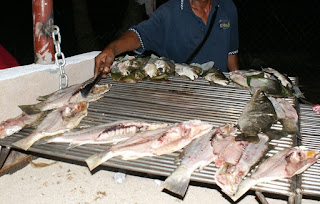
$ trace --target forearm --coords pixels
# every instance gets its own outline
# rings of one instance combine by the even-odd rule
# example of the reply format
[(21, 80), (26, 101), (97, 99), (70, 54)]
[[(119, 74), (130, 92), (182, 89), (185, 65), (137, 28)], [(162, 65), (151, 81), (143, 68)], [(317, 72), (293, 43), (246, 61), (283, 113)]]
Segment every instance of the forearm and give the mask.
[(233, 54), (235, 55), (228, 55), (228, 67), (229, 71), (239, 70), (238, 59), (238, 58), (237, 54)]
[(121, 37), (114, 41), (109, 44), (103, 51), (107, 50), (111, 50), (113, 52), (114, 56), (116, 56), (122, 53), (129, 51), (135, 50), (140, 48), (141, 46), (138, 36), (133, 32), (131, 31), (126, 31)]

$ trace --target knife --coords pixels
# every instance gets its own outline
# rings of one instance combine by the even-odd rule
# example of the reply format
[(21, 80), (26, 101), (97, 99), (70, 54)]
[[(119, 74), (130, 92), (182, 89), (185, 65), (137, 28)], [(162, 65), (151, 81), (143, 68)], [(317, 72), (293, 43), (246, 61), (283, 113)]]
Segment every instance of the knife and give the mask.
[(93, 87), (93, 86), (101, 80), (104, 73), (105, 72), (100, 72), (96, 78), (95, 77), (94, 81), (86, 85), (82, 88), (80, 92), (81, 92), (81, 96), (84, 98), (86, 98)]

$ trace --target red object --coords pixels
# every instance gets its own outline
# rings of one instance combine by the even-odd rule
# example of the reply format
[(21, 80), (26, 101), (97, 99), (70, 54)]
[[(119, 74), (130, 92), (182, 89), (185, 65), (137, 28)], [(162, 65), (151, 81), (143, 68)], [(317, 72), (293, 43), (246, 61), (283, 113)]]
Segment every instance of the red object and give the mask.
[(320, 105), (318, 104), (313, 106), (313, 111), (314, 111), (318, 114), (320, 114)]
[(54, 63), (54, 46), (52, 37), (53, 13), (53, 0), (32, 0), (33, 12), (33, 34), (34, 46), (35, 64), (50, 64)]
[(13, 67), (18, 66), (19, 66), (19, 64), (15, 58), (0, 44), (0, 69), (4, 69)]

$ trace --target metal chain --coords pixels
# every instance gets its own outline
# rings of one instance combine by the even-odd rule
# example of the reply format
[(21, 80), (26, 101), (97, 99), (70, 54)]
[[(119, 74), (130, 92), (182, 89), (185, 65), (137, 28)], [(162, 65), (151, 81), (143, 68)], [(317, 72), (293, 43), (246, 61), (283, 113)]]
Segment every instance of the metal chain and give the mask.
[(53, 29), (52, 34), (53, 42), (55, 46), (55, 64), (59, 67), (60, 71), (60, 76), (59, 85), (60, 89), (63, 89), (67, 87), (68, 85), (68, 77), (65, 73), (64, 67), (66, 63), (65, 57), (63, 53), (61, 50), (60, 43), (61, 45), (61, 38), (59, 26), (53, 25)]

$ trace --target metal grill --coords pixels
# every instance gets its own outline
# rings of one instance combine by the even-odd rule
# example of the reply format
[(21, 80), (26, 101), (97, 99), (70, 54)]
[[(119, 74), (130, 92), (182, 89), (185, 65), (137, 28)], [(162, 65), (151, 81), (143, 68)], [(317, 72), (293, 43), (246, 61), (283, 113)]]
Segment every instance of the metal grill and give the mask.
[[(90, 103), (88, 116), (83, 119), (80, 125), (85, 125), (93, 126), (105, 123), (119, 120), (138, 119), (155, 122), (165, 122), (174, 123), (194, 119), (198, 119), (209, 122), (215, 126), (219, 126), (228, 123), (236, 123), (244, 107), (251, 97), (248, 91), (231, 85), (224, 87), (216, 87), (210, 86), (204, 79), (199, 79), (193, 82), (181, 77), (174, 77), (168, 82), (155, 82), (145, 81), (135, 84), (119, 83), (115, 83), (110, 79), (103, 79), (100, 83), (112, 83), (113, 87), (104, 97), (98, 101)], [(303, 189), (302, 193), (310, 195), (320, 195), (320, 176), (318, 175), (320, 171), (319, 161), (299, 177), (294, 177), (291, 179), (281, 179), (267, 183), (259, 184), (251, 189), (255, 190), (288, 196), (295, 196), (295, 190), (301, 186)], [(109, 160), (101, 165), (127, 170), (161, 176), (169, 176), (175, 169), (178, 165), (176, 160), (181, 151), (178, 151), (173, 153), (161, 156), (153, 157), (147, 157), (136, 160), (126, 161), (117, 157)], [(47, 144), (43, 145), (34, 145), (28, 150), (31, 152), (84, 162), (87, 157), (106, 149), (109, 145), (85, 145), (71, 149), (67, 149), (69, 144)], [(319, 132), (319, 124), (320, 117), (313, 115), (312, 111), (309, 106), (301, 106), (301, 112), (300, 119), (303, 139), (302, 144), (312, 149), (319, 149), (320, 145)], [(212, 164), (201, 170), (196, 170), (192, 175), (191, 180), (209, 184), (215, 184), (214, 178), (217, 168)], [(270, 143), (275, 147), (267, 153), (271, 155), (284, 148), (297, 145), (296, 137), (289, 135), (279, 140), (272, 140)], [(31, 133), (32, 129), (28, 128), (3, 140), (0, 140), (0, 145), (11, 147), (11, 144)], [(288, 100), (299, 110), (296, 100), (290, 99)], [(281, 129), (280, 122), (272, 126), (273, 129)]]

